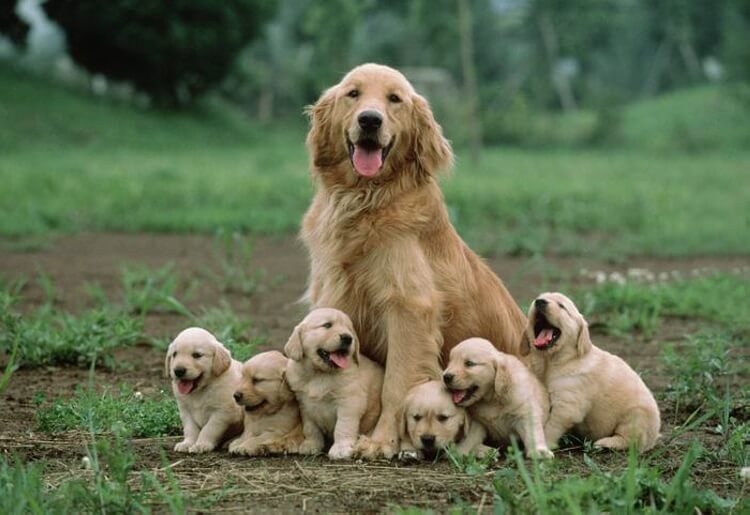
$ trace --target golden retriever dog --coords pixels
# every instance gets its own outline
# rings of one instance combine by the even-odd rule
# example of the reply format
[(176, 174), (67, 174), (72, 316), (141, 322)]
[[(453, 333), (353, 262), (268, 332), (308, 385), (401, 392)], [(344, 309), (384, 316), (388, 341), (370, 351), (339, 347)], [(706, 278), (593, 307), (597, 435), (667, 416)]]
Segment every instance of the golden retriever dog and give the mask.
[(201, 328), (193, 327), (184, 330), (172, 341), (168, 348), (165, 361), (165, 374), (172, 379), (172, 389), (177, 401), (184, 434), (184, 440), (176, 444), (174, 450), (180, 452), (201, 453), (211, 451), (224, 442), (242, 432), (243, 426), (243, 411), (234, 401), (232, 396), (241, 378), (241, 362), (232, 359), (229, 351), (209, 332)]
[(416, 386), (411, 389), (404, 400), (401, 427), (401, 451), (407, 455), (416, 452), (424, 458), (434, 459), (438, 450), (445, 449), (449, 444), (454, 444), (457, 451), (464, 455), (472, 453), (482, 455), (491, 449), (482, 444), (487, 432), (481, 424), (472, 422), (466, 410), (454, 404), (451, 395), (441, 381), (433, 380)]
[(523, 443), (528, 457), (552, 458), (553, 454), (545, 444), (544, 424), (550, 411), (547, 393), (541, 383), (517, 357), (497, 351), (489, 341), (479, 338), (469, 338), (452, 349), (448, 365), (443, 375), (443, 381), (451, 393), (454, 404), (467, 408), (471, 417), (485, 427), (493, 441), (506, 443), (511, 437), (518, 436)]
[(522, 352), (531, 354), (531, 367), (545, 384), (550, 396), (551, 412), (545, 427), (546, 440), (550, 447), (555, 447), (560, 437), (571, 428), (580, 435), (594, 440), (595, 446), (614, 449), (627, 449), (632, 442), (643, 452), (654, 446), (659, 435), (660, 417), (658, 406), (651, 392), (636, 372), (622, 359), (594, 346), (591, 341), (587, 323), (571, 299), (559, 293), (544, 293), (533, 301), (529, 310), (529, 319), (522, 345)]
[(242, 365), (242, 377), (238, 387), (233, 396), (235, 401), (244, 411), (244, 433), (229, 444), (229, 452), (233, 454), (254, 455), (285, 453), (296, 453), (304, 438), (298, 402), (285, 379), (288, 360), (280, 351), (268, 351), (256, 355)]
[(331, 459), (346, 459), (352, 456), (355, 444), (360, 434), (367, 433), (374, 427), (380, 413), (380, 395), (383, 379), (383, 372), (381, 367), (360, 353), (360, 343), (351, 321), (345, 313), (331, 308), (321, 308), (313, 311), (295, 328), (283, 350), (289, 358), (286, 378), (300, 405), (303, 423), (304, 440), (298, 448), (301, 454), (317, 454), (323, 450), (326, 438), (334, 438), (328, 454)]
[(371, 439), (362, 439), (357, 451), (364, 457), (391, 456), (398, 451), (398, 416), (405, 392), (418, 383), (440, 378), (441, 362), (455, 344), (471, 336), (484, 336), (506, 352), (516, 353), (526, 319), (500, 280), (481, 259), (468, 248), (452, 226), (438, 182), (438, 171), (452, 166), (452, 151), (424, 98), (419, 95), (401, 73), (384, 65), (364, 64), (350, 71), (338, 84), (325, 91), (315, 105), (309, 108), (311, 123), (307, 141), (316, 193), (303, 221), (301, 235), (309, 251), (310, 271), (307, 298), (313, 307), (334, 307), (349, 314), (362, 341), (362, 352), (384, 366), (383, 411)]

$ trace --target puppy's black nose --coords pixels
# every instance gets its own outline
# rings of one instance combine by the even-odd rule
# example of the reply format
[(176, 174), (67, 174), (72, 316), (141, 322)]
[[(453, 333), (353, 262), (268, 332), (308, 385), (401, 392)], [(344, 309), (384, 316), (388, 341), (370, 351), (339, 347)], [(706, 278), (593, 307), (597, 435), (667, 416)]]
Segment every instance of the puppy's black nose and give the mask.
[(539, 298), (535, 299), (534, 304), (537, 309), (541, 309), (545, 307), (548, 303), (548, 301), (542, 298)]
[(177, 367), (174, 369), (174, 373), (176, 377), (181, 378), (185, 375), (186, 371), (187, 370), (183, 367)]
[(243, 396), (243, 394), (239, 391), (238, 391), (233, 394), (233, 396), (234, 400), (238, 403), (242, 400)]
[(369, 110), (361, 112), (358, 116), (358, 122), (360, 127), (365, 131), (373, 131), (378, 129), (381, 127), (383, 119), (381, 114), (376, 111)]
[(351, 335), (347, 334), (341, 334), (340, 337), (340, 341), (342, 346), (345, 347), (349, 347), (352, 343), (353, 339)]
[(446, 385), (449, 386), (452, 382), (454, 378), (454, 375), (449, 373), (447, 373), (443, 375), (443, 380)]
[(430, 449), (434, 447), (435, 443), (435, 439), (436, 439), (434, 435), (422, 435), (420, 438), (422, 444), (425, 448)]

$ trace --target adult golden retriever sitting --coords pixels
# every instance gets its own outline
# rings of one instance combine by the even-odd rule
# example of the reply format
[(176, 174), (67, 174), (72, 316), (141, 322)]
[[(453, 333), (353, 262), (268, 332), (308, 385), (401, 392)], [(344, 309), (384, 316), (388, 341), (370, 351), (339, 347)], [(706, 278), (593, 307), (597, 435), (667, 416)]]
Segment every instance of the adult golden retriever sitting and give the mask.
[(405, 393), (415, 384), (441, 377), (440, 362), (455, 344), (469, 337), (484, 337), (506, 352), (515, 353), (525, 324), (524, 316), (500, 280), (461, 240), (450, 221), (437, 180), (438, 171), (452, 165), (452, 151), (424, 98), (419, 96), (401, 73), (384, 65), (366, 64), (351, 70), (338, 85), (329, 88), (309, 110), (311, 126), (307, 139), (316, 194), (303, 220), (302, 237), (310, 253), (311, 270), (307, 295), (313, 307), (334, 307), (349, 314), (359, 335), (363, 353), (385, 365), (381, 416), (371, 438), (362, 438), (357, 450), (363, 457), (392, 456), (398, 451), (398, 416)]

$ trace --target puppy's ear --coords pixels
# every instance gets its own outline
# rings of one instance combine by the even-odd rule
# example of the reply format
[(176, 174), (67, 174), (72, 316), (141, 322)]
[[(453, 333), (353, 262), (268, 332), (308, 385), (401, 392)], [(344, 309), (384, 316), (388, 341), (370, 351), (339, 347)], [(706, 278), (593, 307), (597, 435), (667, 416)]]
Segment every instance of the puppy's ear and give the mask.
[(284, 353), (290, 360), (299, 361), (303, 358), (303, 354), (302, 337), (301, 332), (302, 324), (298, 324), (293, 331), (284, 347)]
[(212, 362), (212, 374), (214, 377), (220, 375), (226, 371), (230, 367), (231, 361), (231, 356), (229, 351), (222, 345), (217, 343), (216, 348)]
[(164, 369), (164, 373), (165, 377), (170, 378), (170, 373), (171, 363), (173, 350), (173, 346), (171, 343), (167, 350), (165, 360)]
[(414, 151), (418, 167), (428, 174), (435, 174), (438, 170), (450, 168), (453, 162), (453, 153), (449, 142), (444, 138), (441, 127), (436, 121), (426, 99), (416, 93), (413, 98), (414, 118), (416, 123), (414, 145)]
[(408, 410), (407, 408), (410, 398), (407, 396), (397, 414), (397, 418), (400, 436), (400, 440), (414, 444), (411, 440), (408, 431)]
[(520, 341), (519, 352), (521, 356), (527, 356), (530, 352), (531, 349), (529, 336), (528, 333), (527, 328), (524, 328)]
[(505, 362), (500, 358), (496, 358), (494, 363), (495, 369), (495, 374), (494, 385), (495, 395), (499, 398), (503, 398), (507, 393), (510, 387), (510, 373)]
[(342, 143), (334, 140), (333, 115), (335, 104), (337, 86), (333, 86), (324, 92), (315, 104), (306, 107), (305, 111), (310, 120), (310, 129), (307, 136), (306, 144), (312, 157), (312, 161), (315, 167), (326, 167), (334, 165), (341, 161), (345, 157)]
[(284, 370), (281, 374), (281, 379), (279, 389), (279, 398), (284, 402), (288, 402), (294, 398), (294, 394), (291, 390), (286, 379), (286, 371)]
[(360, 360), (359, 361), (360, 353), (360, 346), (358, 336), (357, 337), (355, 333), (354, 337), (352, 354), (352, 358), (356, 365), (359, 366)]
[(469, 434), (471, 430), (471, 419), (469, 415), (468, 410), (464, 409), (463, 412), (463, 420), (458, 432), (454, 439), (454, 443), (458, 443), (464, 440), (467, 434)]
[(582, 315), (579, 320), (579, 334), (578, 334), (576, 347), (577, 355), (580, 357), (584, 355), (591, 350), (592, 344), (589, 331), (588, 324)]

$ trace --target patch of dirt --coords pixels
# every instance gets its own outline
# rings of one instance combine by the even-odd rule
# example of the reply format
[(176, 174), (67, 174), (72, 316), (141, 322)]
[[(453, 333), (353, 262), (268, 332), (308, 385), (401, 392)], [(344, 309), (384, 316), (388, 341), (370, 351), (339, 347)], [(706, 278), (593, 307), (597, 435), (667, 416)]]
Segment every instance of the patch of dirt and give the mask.
[[(294, 238), (256, 238), (248, 270), (263, 270), (263, 278), (257, 292), (251, 295), (223, 292), (215, 277), (219, 270), (215, 240), (199, 236), (132, 234), (82, 234), (59, 238), (35, 251), (19, 252), (0, 250), (0, 276), (10, 280), (24, 276), (30, 279), (24, 291), (26, 310), (43, 303), (45, 291), (33, 280), (41, 270), (50, 277), (59, 291), (58, 306), (73, 312), (92, 305), (84, 284), (98, 282), (113, 302), (122, 298), (121, 269), (126, 263), (160, 267), (172, 262), (184, 283), (195, 283), (185, 303), (194, 313), (227, 301), (237, 313), (253, 322), (253, 335), (265, 337), (266, 348), (280, 348), (306, 309), (298, 301), (305, 289), (308, 268), (305, 250)], [(475, 505), (493, 502), (485, 482), (456, 472), (447, 462), (412, 465), (391, 464), (332, 463), (325, 459), (296, 457), (257, 459), (234, 458), (218, 452), (205, 456), (184, 456), (171, 451), (175, 438), (132, 440), (141, 466), (163, 473), (162, 448), (180, 483), (189, 490), (215, 491), (219, 499), (217, 507), (247, 511), (317, 511), (321, 512), (380, 511), (391, 505), (418, 505), (440, 510), (445, 503), (463, 500)], [(61, 366), (17, 371), (0, 401), (0, 453), (16, 454), (28, 460), (45, 459), (49, 473), (76, 474), (85, 451), (86, 435), (71, 433), (52, 435), (35, 433), (36, 395), (43, 394), (47, 399), (70, 396), (76, 387), (89, 384), (89, 371)], [(515, 298), (525, 303), (539, 292), (593, 281), (581, 269), (611, 272), (644, 267), (656, 273), (677, 270), (687, 273), (708, 267), (729, 271), (739, 270), (749, 265), (748, 258), (634, 259), (620, 266), (579, 258), (532, 259), (500, 256), (487, 261), (502, 278)], [(145, 343), (117, 351), (118, 371), (95, 370), (92, 380), (95, 385), (129, 384), (146, 395), (169, 386), (164, 378), (162, 353)], [(657, 343), (594, 334), (595, 343), (622, 356), (644, 375), (645, 381), (658, 392), (668, 383), (657, 357), (661, 350)], [(184, 316), (160, 314), (145, 317), (147, 335), (168, 341), (189, 323)], [(660, 341), (677, 339), (691, 330), (683, 320), (661, 327)], [(674, 456), (676, 469), (681, 456)], [(574, 450), (574, 461), (581, 461)]]

